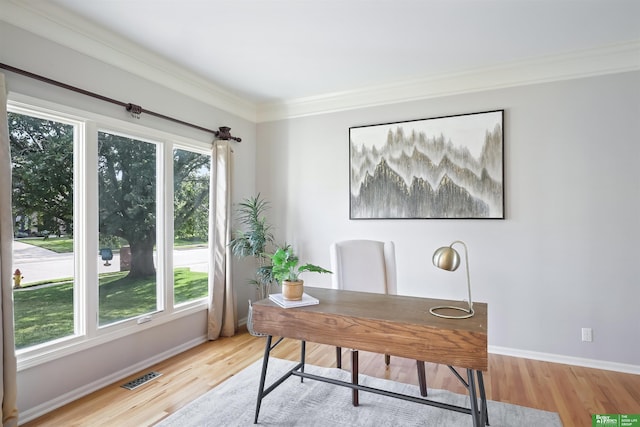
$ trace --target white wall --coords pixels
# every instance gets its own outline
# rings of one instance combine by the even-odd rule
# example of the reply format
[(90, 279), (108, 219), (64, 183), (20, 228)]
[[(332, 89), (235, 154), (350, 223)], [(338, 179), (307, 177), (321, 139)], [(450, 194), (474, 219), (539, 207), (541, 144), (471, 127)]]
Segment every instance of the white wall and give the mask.
[[(274, 204), (271, 216), (280, 239), (294, 244), (303, 259), (329, 267), (328, 245), (336, 239), (365, 238), (395, 241), (400, 294), (461, 300), (467, 296), (463, 268), (454, 274), (435, 269), (430, 262), (432, 251), (459, 238), (468, 244), (474, 300), (489, 303), (489, 344), (494, 350), (600, 361), (640, 373), (640, 323), (637, 310), (640, 299), (640, 269), (638, 243), (640, 239), (640, 179), (637, 172), (640, 158), (640, 73), (635, 72), (490, 91), (260, 124), (257, 129), (258, 149), (258, 190)], [(483, 111), (505, 109), (505, 220), (349, 220), (349, 167), (348, 128), (354, 126)], [(310, 284), (330, 287), (330, 277), (310, 274), (304, 279)], [(581, 343), (581, 327), (593, 327), (593, 343)]]
[[(153, 83), (7, 24), (0, 21), (0, 62), (91, 91), (120, 101), (136, 103), (146, 109), (214, 129), (223, 126), (231, 126), (233, 135), (241, 137), (242, 143), (234, 145), (233, 202), (255, 193), (255, 124), (197, 101)], [(88, 349), (78, 353), (18, 372), (18, 403), (22, 422), (82, 394), (144, 368), (157, 359), (192, 346), (205, 339), (206, 325), (205, 311), (202, 311), (156, 327), (150, 323), (141, 325), (139, 333)], [(213, 141), (213, 135), (144, 115), (138, 120), (130, 118), (124, 108), (100, 101), (9, 72), (0, 70), (5, 73), (8, 90), (48, 101), (137, 123), (203, 141)], [(246, 317), (248, 298), (255, 295), (245, 283), (247, 274), (234, 260), (234, 269), (240, 319)]]

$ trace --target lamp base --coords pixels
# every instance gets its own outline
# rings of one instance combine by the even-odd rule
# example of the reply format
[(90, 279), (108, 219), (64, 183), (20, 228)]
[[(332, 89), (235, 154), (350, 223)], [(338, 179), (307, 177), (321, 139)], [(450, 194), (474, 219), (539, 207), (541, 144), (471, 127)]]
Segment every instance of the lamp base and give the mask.
[[(471, 307), (467, 309), (459, 307), (451, 306), (438, 306), (430, 309), (429, 311), (432, 315), (443, 318), (454, 319), (464, 319), (472, 317), (474, 315), (474, 311)], [(455, 316), (440, 314), (435, 311), (442, 309), (451, 309), (466, 312), (464, 313), (468, 313), (464, 315)]]

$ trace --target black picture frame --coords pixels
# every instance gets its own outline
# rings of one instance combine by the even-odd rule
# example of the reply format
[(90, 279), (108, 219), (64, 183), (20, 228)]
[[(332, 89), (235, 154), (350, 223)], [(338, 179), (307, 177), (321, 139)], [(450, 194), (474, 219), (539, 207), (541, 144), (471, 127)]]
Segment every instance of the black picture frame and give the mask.
[(353, 127), (349, 127), (350, 207), (350, 219), (504, 219), (504, 110), (489, 111)]

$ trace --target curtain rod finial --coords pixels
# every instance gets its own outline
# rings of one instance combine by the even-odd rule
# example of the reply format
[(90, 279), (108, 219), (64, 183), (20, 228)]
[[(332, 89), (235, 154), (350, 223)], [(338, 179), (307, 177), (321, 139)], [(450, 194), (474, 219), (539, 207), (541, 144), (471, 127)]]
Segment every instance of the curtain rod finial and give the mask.
[(128, 103), (125, 107), (126, 111), (128, 111), (131, 115), (133, 117), (140, 120), (140, 116), (143, 111), (142, 107), (138, 105), (130, 103)]
[(222, 126), (220, 128), (219, 126), (219, 131), (214, 131), (214, 134), (217, 139), (224, 140), (229, 140), (229, 139), (233, 140), (237, 142), (241, 142), (241, 138), (231, 136), (230, 131), (231, 127)]

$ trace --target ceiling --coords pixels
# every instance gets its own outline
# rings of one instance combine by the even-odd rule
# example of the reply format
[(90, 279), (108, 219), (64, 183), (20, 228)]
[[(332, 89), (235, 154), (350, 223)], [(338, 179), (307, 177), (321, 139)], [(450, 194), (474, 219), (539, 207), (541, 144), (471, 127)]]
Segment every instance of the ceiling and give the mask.
[(137, 50), (141, 48), (236, 96), (256, 105), (286, 102), (396, 85), (405, 82), (425, 81), (489, 70), (573, 55), (593, 49), (605, 49), (632, 42), (636, 53), (640, 42), (640, 1), (636, 0), (90, 0), (7, 0), (16, 3), (28, 3), (30, 8), (54, 7), (74, 18), (75, 25), (84, 20), (83, 34), (95, 38), (113, 34)]

